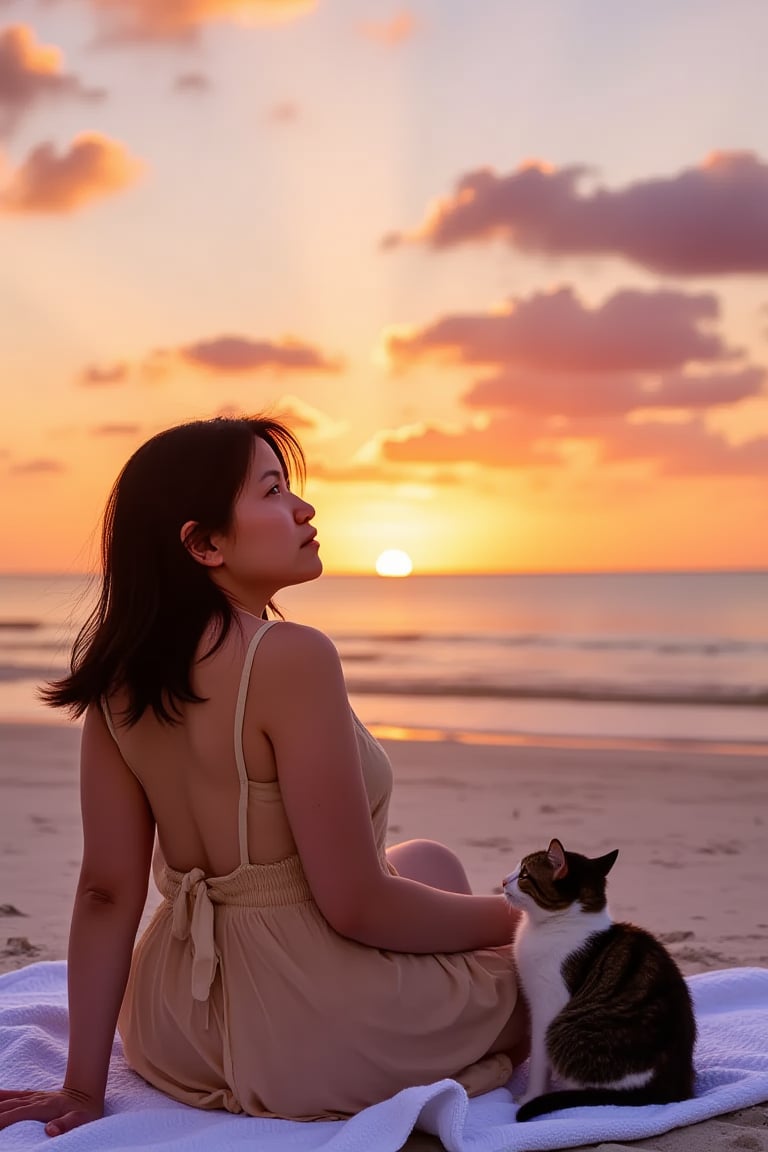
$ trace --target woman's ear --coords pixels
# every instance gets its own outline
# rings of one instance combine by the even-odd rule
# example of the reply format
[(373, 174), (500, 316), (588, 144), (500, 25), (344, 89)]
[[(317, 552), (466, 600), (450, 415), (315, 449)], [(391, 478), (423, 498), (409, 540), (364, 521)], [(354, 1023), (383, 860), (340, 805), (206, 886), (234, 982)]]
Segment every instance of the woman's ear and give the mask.
[(180, 540), (187, 551), (196, 562), (206, 567), (220, 567), (224, 561), (223, 555), (210, 536), (201, 530), (197, 521), (186, 521), (180, 531)]

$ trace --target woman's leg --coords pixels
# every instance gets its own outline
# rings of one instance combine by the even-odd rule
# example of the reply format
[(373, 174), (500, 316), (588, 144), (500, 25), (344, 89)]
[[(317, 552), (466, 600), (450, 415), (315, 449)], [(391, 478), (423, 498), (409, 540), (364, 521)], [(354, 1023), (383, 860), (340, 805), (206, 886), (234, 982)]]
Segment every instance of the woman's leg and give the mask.
[[(462, 863), (452, 851), (439, 842), (419, 839), (404, 842), (394, 846), (387, 851), (387, 858), (400, 875), (443, 890), (471, 894), (471, 887)], [(514, 1010), (489, 1050), (489, 1054), (501, 1052), (509, 1055), (514, 1067), (523, 1062), (529, 1055), (530, 1027), (528, 1008), (521, 992)]]
[(468, 894), (472, 894), (468, 878), (459, 858), (449, 849), (441, 843), (424, 839), (415, 839), (395, 845), (387, 851), (387, 858), (400, 875), (442, 890)]

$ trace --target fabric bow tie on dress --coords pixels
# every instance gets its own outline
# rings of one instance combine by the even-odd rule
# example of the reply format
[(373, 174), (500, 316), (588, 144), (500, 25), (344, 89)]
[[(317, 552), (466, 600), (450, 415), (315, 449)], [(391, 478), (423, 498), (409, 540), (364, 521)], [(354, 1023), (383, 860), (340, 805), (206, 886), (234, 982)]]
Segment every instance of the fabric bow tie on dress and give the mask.
[(219, 962), (214, 933), (214, 907), (210, 898), (206, 876), (199, 867), (184, 874), (179, 890), (174, 900), (172, 926), (173, 935), (181, 941), (191, 937), (192, 953), (191, 985), (193, 998), (197, 1001), (207, 1002)]

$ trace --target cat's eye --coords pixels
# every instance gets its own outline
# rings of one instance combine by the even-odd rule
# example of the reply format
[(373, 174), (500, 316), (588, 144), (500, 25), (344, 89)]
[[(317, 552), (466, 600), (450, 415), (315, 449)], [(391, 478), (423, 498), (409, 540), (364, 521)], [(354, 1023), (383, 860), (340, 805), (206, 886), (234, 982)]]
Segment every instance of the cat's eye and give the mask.
[(527, 878), (528, 874), (528, 869), (524, 866), (520, 867), (519, 877), (520, 879)]

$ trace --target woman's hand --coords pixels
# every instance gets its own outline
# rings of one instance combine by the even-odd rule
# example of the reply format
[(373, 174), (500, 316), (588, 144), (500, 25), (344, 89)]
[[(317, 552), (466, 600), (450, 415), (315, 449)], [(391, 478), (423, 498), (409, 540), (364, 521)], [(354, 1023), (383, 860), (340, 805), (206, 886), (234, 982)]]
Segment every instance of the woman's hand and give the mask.
[(13, 1090), (0, 1091), (0, 1130), (18, 1122), (31, 1120), (45, 1122), (45, 1133), (50, 1136), (57, 1136), (103, 1116), (104, 1108), (103, 1102), (95, 1101), (83, 1093), (71, 1089), (63, 1088), (57, 1091)]

